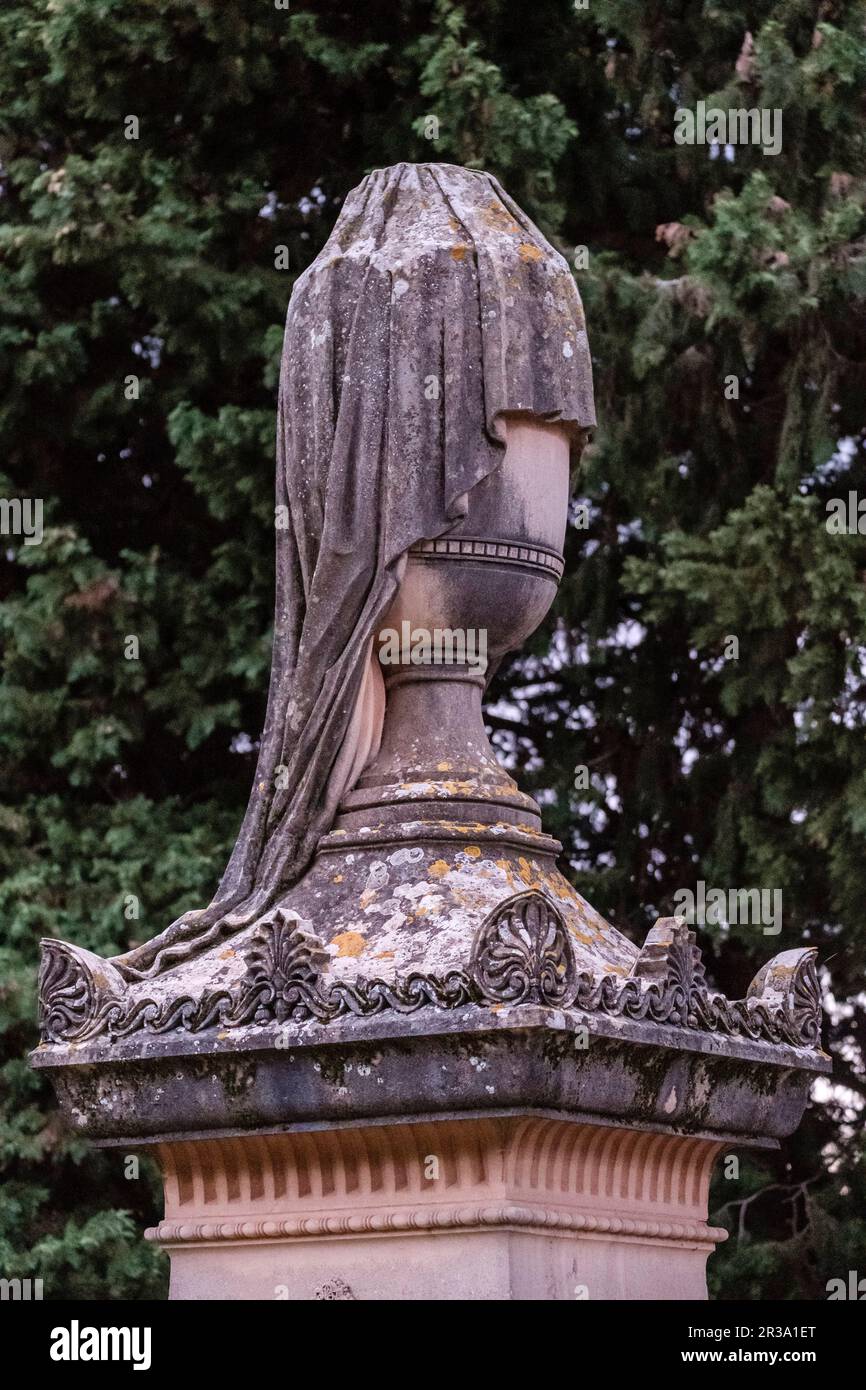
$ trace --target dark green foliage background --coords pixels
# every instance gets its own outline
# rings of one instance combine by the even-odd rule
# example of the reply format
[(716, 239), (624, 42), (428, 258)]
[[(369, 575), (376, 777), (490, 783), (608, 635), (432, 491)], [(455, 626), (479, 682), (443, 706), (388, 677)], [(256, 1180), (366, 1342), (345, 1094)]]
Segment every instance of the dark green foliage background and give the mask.
[[(44, 498), (47, 532), (37, 547), (6, 537), (0, 567), (0, 881), (0, 1028), (2, 1035), (0, 1274), (45, 1278), (47, 1297), (140, 1298), (164, 1292), (164, 1263), (137, 1235), (158, 1213), (153, 1181), (125, 1179), (122, 1155), (94, 1155), (62, 1131), (48, 1086), (28, 1069), (39, 936), (61, 936), (108, 954), (145, 939), (214, 891), (245, 804), (255, 755), (230, 750), (238, 731), (258, 737), (266, 695), (273, 574), (272, 451), (280, 335), (293, 277), (321, 248), (344, 195), (370, 168), (402, 160), (443, 160), (490, 168), (567, 254), (586, 244), (590, 268), (576, 272), (591, 326), (600, 426), (577, 488), (591, 509), (591, 528), (569, 532), (569, 568), (556, 611), (526, 657), (499, 674), (489, 724), (528, 788), (546, 792), (548, 825), (566, 844), (565, 868), (588, 898), (638, 940), (680, 886), (764, 886), (784, 890), (784, 931), (771, 939), (752, 926), (701, 934), (712, 980), (737, 997), (769, 954), (808, 941), (819, 946), (835, 1008), (830, 1031), (837, 1089), (824, 1090), (783, 1152), (743, 1161), (739, 1181), (718, 1177), (711, 1204), (736, 1234), (710, 1262), (716, 1297), (824, 1298), (826, 1281), (866, 1267), (863, 1148), (866, 771), (866, 540), (826, 532), (825, 500), (866, 488), (866, 160), (866, 11), (861, 3), (594, 0), (577, 13), (569, 0), (324, 2), (281, 11), (269, 0), (7, 0), (0, 12), (0, 496)], [(673, 143), (674, 108), (700, 100), (783, 109), (784, 145), (776, 158), (739, 146), (732, 161)], [(574, 791), (575, 766), (590, 768), (592, 790)], [(288, 245), (292, 271), (275, 270), (275, 246)], [(141, 376), (140, 400), (125, 399), (124, 378)], [(139, 636), (140, 661), (123, 658), (127, 635)], [(724, 399), (728, 374), (740, 378), (739, 400)], [(140, 139), (123, 138), (129, 114), (140, 118)], [(123, 915), (129, 894), (141, 901), (138, 921)], [(739, 638), (739, 660), (723, 658), (728, 636)]]

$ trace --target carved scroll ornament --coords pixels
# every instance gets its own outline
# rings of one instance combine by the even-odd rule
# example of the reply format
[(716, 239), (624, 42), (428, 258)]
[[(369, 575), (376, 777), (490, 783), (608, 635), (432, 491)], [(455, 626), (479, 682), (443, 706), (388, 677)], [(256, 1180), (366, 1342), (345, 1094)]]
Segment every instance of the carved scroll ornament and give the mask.
[(276, 909), (259, 923), (248, 952), (246, 976), (234, 987), (158, 1000), (134, 995), (110, 964), (82, 949), (51, 940), (44, 942), (40, 986), (40, 1018), (43, 1040), (48, 1043), (83, 1042), (102, 1034), (121, 1039), (141, 1030), (160, 1033), (315, 1020), (322, 1024), (347, 1016), (367, 1017), (389, 1011), (412, 1013), (423, 1008), (534, 1004), (808, 1048), (820, 1046), (821, 1007), (814, 948), (784, 951), (760, 969), (743, 1000), (732, 1001), (708, 989), (695, 937), (680, 918), (661, 919), (651, 931), (628, 977), (577, 969), (569, 930), (557, 906), (543, 894), (532, 890), (509, 899), (491, 912), (478, 931), (466, 970), (453, 970), (442, 976), (418, 972), (397, 980), (328, 981), (329, 952), (297, 914)]

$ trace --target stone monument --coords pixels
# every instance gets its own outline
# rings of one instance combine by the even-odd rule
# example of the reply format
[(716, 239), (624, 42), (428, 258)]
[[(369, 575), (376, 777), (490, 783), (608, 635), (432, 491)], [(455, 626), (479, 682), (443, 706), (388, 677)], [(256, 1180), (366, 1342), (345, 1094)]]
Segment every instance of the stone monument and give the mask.
[(707, 1190), (714, 1157), (737, 1146), (774, 1146), (800, 1122), (812, 1076), (830, 1069), (820, 1045), (820, 1004), (813, 949), (783, 951), (760, 970), (743, 999), (732, 1001), (708, 988), (694, 934), (680, 918), (660, 919), (639, 949), (582, 899), (555, 866), (560, 846), (543, 832), (539, 808), (498, 763), (483, 728), (482, 694), (503, 655), (518, 648), (549, 611), (562, 571), (570, 476), (594, 421), (589, 349), (579, 296), (568, 266), (490, 175), (448, 165), (402, 165), (370, 174), (348, 197), (325, 248), (295, 285), (288, 312), (280, 393), (277, 460), (277, 597), (271, 690), (253, 791), (236, 846), (214, 900), (123, 955), (106, 960), (68, 942), (44, 941), (40, 989), (41, 1041), (32, 1063), (48, 1070), (68, 1121), (95, 1144), (154, 1152), (164, 1176), (165, 1218), (149, 1235), (170, 1252), (172, 1298), (411, 1299), (705, 1298), (705, 1259), (723, 1233), (707, 1226)]

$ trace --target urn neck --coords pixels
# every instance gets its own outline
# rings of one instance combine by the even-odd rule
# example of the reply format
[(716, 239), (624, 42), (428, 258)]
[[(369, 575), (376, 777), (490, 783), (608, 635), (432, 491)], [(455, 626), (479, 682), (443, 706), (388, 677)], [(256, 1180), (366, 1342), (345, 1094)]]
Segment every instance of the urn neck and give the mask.
[(344, 797), (334, 828), (353, 829), (371, 822), (421, 820), (462, 820), (486, 824), (506, 822), (532, 830), (540, 830), (540, 811), (532, 798), (522, 793), (495, 756), (484, 726), (482, 713), (483, 673), (468, 665), (416, 665), (390, 668), (385, 675), (386, 711), (379, 753), (364, 770), (353, 790)]

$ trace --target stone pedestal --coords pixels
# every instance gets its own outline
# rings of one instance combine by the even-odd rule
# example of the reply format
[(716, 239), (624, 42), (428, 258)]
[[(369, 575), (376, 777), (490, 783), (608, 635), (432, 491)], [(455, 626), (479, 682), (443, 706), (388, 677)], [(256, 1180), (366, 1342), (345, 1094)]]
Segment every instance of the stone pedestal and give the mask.
[(500, 765), (484, 731), (481, 698), (493, 668), (545, 618), (562, 573), (570, 473), (593, 422), (589, 348), (571, 270), (488, 174), (426, 164), (376, 172), (348, 199), (326, 248), (296, 284), (287, 322), (277, 487), (290, 523), (278, 547), (275, 655), (265, 732), (247, 816), (215, 902), (107, 961), (63, 941), (44, 941), (40, 991), (42, 1042), (32, 1062), (49, 1070), (68, 1121), (94, 1143), (156, 1150), (165, 1174), (166, 1216), (155, 1235), (171, 1253), (173, 1298), (705, 1298), (705, 1258), (720, 1234), (707, 1228), (706, 1193), (712, 1159), (723, 1145), (775, 1145), (800, 1122), (812, 1076), (825, 1071), (814, 949), (783, 951), (759, 971), (743, 999), (731, 1001), (709, 988), (694, 934), (680, 918), (659, 919), (640, 948), (581, 897), (556, 866), (561, 845), (543, 833), (540, 809)]
[(707, 1188), (719, 1140), (535, 1116), (398, 1123), (159, 1144), (156, 1151), (165, 1179), (165, 1220), (147, 1234), (170, 1253), (172, 1299), (314, 1299), (464, 1300), (700, 1299), (706, 1295), (705, 1262), (715, 1242), (726, 1235), (706, 1224)]
[[(568, 945), (540, 914), (524, 916), (525, 955), (491, 978), (489, 926), (461, 983), (339, 995), (369, 1016), (348, 1012), (317, 1022), (328, 997), (306, 971), (303, 935), (274, 926), (269, 951), (257, 950), (248, 982), (230, 1003), (205, 998), (187, 1012), (188, 1028), (40, 1048), (33, 1061), (49, 1069), (65, 1113), (79, 1132), (103, 1146), (151, 1151), (160, 1160), (165, 1182), (165, 1219), (149, 1234), (171, 1253), (173, 1298), (578, 1299), (705, 1298), (705, 1259), (723, 1233), (707, 1226), (707, 1189), (714, 1156), (744, 1146), (775, 1147), (801, 1118), (811, 1076), (829, 1069), (814, 1041), (817, 1016), (811, 952), (788, 952), (759, 974), (747, 999), (732, 1002), (706, 992), (686, 927), (660, 923), (625, 978), (574, 973)], [(556, 1007), (540, 1001), (560, 984), (541, 970), (546, 945), (548, 959), (562, 949), (567, 992)], [(501, 998), (518, 987), (516, 971), (523, 971), (524, 1002)], [(235, 1024), (249, 1009), (255, 1002), (258, 1021)], [(218, 1006), (224, 1027), (205, 1026)], [(277, 1022), (292, 1007), (307, 1018)]]

